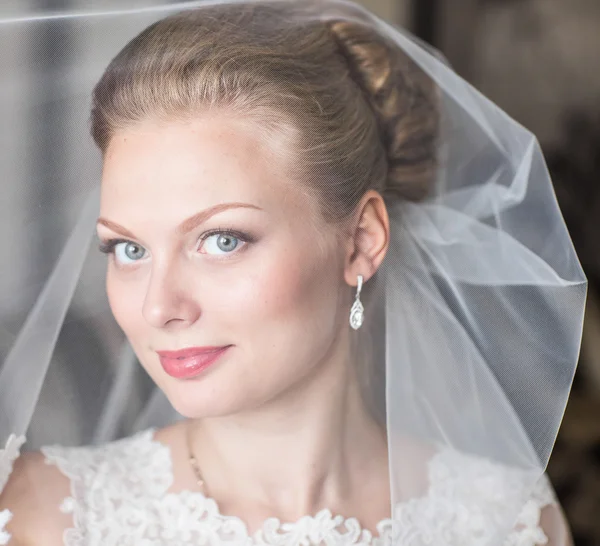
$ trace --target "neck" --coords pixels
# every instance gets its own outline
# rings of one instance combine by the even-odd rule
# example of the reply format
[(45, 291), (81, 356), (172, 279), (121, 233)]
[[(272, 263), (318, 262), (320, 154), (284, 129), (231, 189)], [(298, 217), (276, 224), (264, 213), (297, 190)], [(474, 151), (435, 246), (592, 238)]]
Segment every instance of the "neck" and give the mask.
[(387, 445), (383, 429), (373, 421), (363, 403), (357, 378), (346, 354), (340, 354), (318, 367), (318, 372), (277, 399), (253, 411), (226, 417), (203, 419), (192, 424), (192, 448), (200, 463), (208, 495), (219, 500), (220, 507), (239, 505), (239, 499), (245, 499), (250, 506), (262, 506), (286, 521), (294, 521), (303, 515), (312, 514), (325, 507), (343, 514), (348, 500), (358, 495), (364, 499), (365, 481), (384, 470), (385, 477), (377, 476), (377, 482), (387, 481)]

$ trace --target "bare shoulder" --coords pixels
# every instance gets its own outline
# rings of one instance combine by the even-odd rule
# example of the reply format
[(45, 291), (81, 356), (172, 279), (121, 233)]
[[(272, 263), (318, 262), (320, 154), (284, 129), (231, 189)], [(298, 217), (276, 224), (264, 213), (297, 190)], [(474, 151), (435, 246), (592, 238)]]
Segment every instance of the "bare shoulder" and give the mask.
[(540, 526), (548, 540), (545, 546), (572, 546), (574, 545), (569, 526), (561, 506), (557, 502), (545, 506), (541, 511), (540, 522)]
[(12, 517), (5, 529), (11, 536), (10, 545), (21, 546), (37, 545), (42, 546), (63, 546), (62, 536), (64, 529), (72, 525), (72, 517), (60, 511), (60, 505), (65, 497), (69, 496), (70, 488), (68, 479), (54, 466), (46, 464), (44, 455), (39, 452), (23, 453), (15, 462), (13, 470), (6, 486), (0, 495), (0, 510), (8, 509), (12, 513)]

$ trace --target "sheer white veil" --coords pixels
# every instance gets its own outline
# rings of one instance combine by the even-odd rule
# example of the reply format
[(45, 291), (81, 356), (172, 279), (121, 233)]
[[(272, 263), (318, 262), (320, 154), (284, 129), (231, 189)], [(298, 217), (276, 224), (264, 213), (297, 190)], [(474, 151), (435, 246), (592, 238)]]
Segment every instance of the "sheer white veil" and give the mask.
[[(482, 544), (501, 544), (533, 487), (546, 468), (562, 418), (578, 359), (587, 283), (560, 212), (537, 138), (455, 74), (439, 54), (404, 31), (349, 2), (330, 0), (322, 2), (289, 2), (292, 21), (351, 19), (370, 25), (396, 44), (437, 84), (441, 116), (438, 173), (432, 194), (421, 203), (386, 198), (391, 225), (391, 244), (383, 265), (363, 289), (364, 325), (353, 334), (356, 345), (373, 359), (372, 399), (387, 429), (393, 505), (407, 501), (415, 495), (410, 483), (421, 456), (406, 456), (407, 451), (418, 445), (479, 457), (509, 469), (522, 486), (495, 520), (497, 527)], [(152, 22), (183, 9), (201, 9), (223, 3), (211, 0), (105, 13), (67, 13), (0, 20), (1, 67), (0, 106), (2, 121), (0, 220), (4, 234), (1, 268), (0, 363), (0, 492), (7, 481), (16, 452), (25, 441), (28, 450), (50, 443), (73, 445), (107, 442), (150, 426), (160, 426), (179, 418), (163, 395), (140, 369), (132, 349), (113, 319), (105, 296), (105, 261), (93, 244), (99, 202), (101, 158), (88, 133), (91, 91), (109, 62), (129, 40)], [(38, 41), (42, 35), (53, 42), (53, 50), (42, 55)]]

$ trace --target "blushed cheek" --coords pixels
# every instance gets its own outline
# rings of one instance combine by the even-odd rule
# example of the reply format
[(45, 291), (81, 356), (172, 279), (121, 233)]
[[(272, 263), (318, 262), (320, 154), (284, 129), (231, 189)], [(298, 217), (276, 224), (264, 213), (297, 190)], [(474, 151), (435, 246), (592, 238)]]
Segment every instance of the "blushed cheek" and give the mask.
[(276, 320), (282, 320), (289, 319), (299, 313), (302, 303), (306, 300), (310, 278), (293, 264), (281, 264), (284, 266), (273, 270), (269, 271), (263, 281), (261, 288), (261, 298), (263, 302), (263, 306), (262, 311), (266, 318), (270, 318)]
[[(291, 256), (286, 259), (280, 255), (280, 259), (273, 262), (271, 266), (262, 270), (262, 274), (251, 283), (246, 297), (240, 297), (238, 309), (251, 319), (254, 328), (260, 328), (261, 324), (268, 326), (270, 334), (276, 336), (277, 330), (293, 327), (303, 330), (323, 312), (331, 309), (331, 299), (336, 293), (330, 289), (332, 276), (331, 271), (319, 270), (324, 265), (311, 263), (309, 257)], [(296, 334), (304, 333), (296, 330)]]

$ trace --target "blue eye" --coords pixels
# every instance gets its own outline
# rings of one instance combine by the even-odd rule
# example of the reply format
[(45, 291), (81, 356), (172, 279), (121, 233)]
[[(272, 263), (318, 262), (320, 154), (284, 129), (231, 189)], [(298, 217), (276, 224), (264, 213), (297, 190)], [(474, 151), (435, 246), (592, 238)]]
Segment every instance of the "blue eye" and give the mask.
[(146, 254), (146, 250), (140, 245), (131, 241), (120, 239), (114, 239), (101, 243), (99, 247), (100, 251), (106, 254), (113, 254), (118, 263), (126, 265), (136, 262), (144, 258)]
[(245, 242), (244, 238), (237, 236), (230, 232), (221, 231), (209, 234), (203, 238), (203, 243), (201, 248), (206, 248), (209, 241), (207, 254), (213, 254), (220, 255), (232, 253), (240, 244), (240, 242)]
[[(201, 240), (200, 250), (208, 246), (208, 250), (200, 253), (221, 256), (232, 254), (239, 248), (255, 241), (253, 237), (247, 234), (227, 229), (220, 228), (204, 235)], [(113, 254), (115, 261), (120, 265), (130, 265), (146, 258), (147, 250), (139, 244), (125, 239), (112, 239), (105, 242), (101, 242), (98, 249), (105, 254)]]
[(115, 256), (119, 262), (124, 263), (128, 263), (127, 260), (131, 260), (129, 263), (141, 260), (145, 255), (146, 251), (142, 246), (136, 243), (130, 242), (122, 242), (115, 245), (114, 251)]

